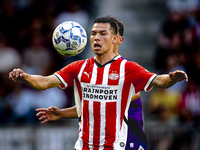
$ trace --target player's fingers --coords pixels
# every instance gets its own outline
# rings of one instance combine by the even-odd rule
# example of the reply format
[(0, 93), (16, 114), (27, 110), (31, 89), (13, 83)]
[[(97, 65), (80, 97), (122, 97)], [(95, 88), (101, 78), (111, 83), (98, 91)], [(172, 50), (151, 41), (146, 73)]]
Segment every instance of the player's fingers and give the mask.
[(45, 120), (40, 123), (42, 124), (46, 123), (50, 120), (46, 119)]
[(15, 72), (15, 79), (17, 79), (18, 78), (20, 73), (20, 69), (15, 69), (14, 74)]
[(13, 75), (11, 71), (9, 74), (9, 79), (15, 81), (15, 78), (14, 80)]
[(46, 108), (37, 108), (36, 111), (48, 111), (48, 109)]
[(183, 79), (185, 79), (186, 82), (188, 82), (188, 78), (187, 74), (183, 71), (179, 71), (180, 75)]
[(39, 116), (46, 115), (46, 112), (39, 112), (35, 115), (38, 117)]
[(43, 120), (48, 118), (46, 117), (48, 116), (44, 115), (40, 117), (39, 120)]
[(18, 77), (19, 73), (19, 69), (13, 69), (13, 71), (9, 74), (15, 79)]
[(22, 70), (18, 68), (19, 69), (13, 69), (12, 74), (12, 76), (16, 79), (20, 76), (21, 77), (25, 76), (24, 72), (22, 71), (24, 70)]
[(16, 69), (12, 69), (14, 70), (11, 72), (12, 77), (15, 78), (16, 74)]

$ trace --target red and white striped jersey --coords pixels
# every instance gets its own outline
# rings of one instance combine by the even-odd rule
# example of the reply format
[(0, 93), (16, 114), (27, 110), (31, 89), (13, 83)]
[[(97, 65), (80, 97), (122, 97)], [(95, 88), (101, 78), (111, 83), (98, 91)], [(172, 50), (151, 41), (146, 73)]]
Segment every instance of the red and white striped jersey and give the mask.
[(127, 134), (127, 129), (124, 125), (123, 119), (125, 115), (126, 116), (131, 99), (134, 95), (136, 93), (140, 91), (147, 91), (151, 89), (149, 86), (151, 82), (157, 74), (155, 74), (147, 71), (141, 66), (134, 62), (128, 61), (117, 56), (111, 61), (102, 66), (98, 65), (93, 58), (77, 61), (70, 64), (59, 71), (55, 73), (55, 74), (66, 87), (70, 86), (74, 86), (75, 90), (75, 98), (78, 116), (81, 117), (81, 121), (79, 123), (79, 137), (75, 145), (75, 149), (80, 150), (98, 149), (106, 150), (115, 149), (119, 150), (121, 149), (125, 149), (125, 146)]

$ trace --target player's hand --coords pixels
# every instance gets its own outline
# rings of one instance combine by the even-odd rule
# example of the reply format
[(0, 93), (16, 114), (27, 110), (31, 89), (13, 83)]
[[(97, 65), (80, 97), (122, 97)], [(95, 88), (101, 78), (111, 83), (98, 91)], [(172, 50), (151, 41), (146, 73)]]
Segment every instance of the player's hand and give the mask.
[(177, 70), (173, 72), (170, 72), (169, 75), (170, 77), (173, 81), (180, 82), (184, 80), (187, 82), (188, 82), (188, 77), (186, 73), (183, 71)]
[(57, 120), (61, 118), (61, 112), (59, 108), (55, 106), (52, 106), (48, 108), (39, 108), (35, 110), (39, 112), (35, 115), (38, 117), (40, 117), (39, 120), (44, 120), (40, 123), (42, 124), (47, 123), (49, 121), (53, 121)]
[(10, 72), (9, 75), (9, 79), (14, 81), (19, 80), (21, 79), (19, 78), (24, 78), (26, 76), (26, 72), (25, 74), (23, 70), (18, 68), (19, 69), (12, 69), (14, 70)]

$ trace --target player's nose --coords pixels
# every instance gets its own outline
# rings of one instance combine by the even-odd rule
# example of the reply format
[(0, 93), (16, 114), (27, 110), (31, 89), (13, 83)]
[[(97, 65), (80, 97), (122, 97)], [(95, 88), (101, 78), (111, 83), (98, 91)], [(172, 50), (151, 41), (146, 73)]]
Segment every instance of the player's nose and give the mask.
[(100, 34), (98, 32), (95, 36), (95, 41), (101, 40), (100, 39)]

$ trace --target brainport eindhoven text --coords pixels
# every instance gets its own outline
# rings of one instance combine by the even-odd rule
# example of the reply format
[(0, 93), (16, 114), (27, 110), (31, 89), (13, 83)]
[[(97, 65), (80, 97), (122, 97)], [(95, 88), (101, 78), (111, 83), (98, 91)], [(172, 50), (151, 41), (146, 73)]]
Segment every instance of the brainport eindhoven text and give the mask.
[(116, 89), (109, 89), (109, 87), (101, 87), (93, 86), (91, 87), (82, 87), (82, 94), (84, 95), (82, 95), (84, 99), (88, 99), (101, 100), (117, 100), (117, 96), (118, 90)]

